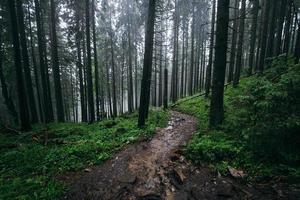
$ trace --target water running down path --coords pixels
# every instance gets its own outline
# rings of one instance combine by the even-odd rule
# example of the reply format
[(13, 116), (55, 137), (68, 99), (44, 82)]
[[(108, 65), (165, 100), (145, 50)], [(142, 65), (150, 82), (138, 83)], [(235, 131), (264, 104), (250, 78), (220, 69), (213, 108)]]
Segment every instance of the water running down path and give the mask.
[(85, 174), (72, 185), (70, 192), (66, 195), (64, 199), (77, 200), (159, 200), (163, 199), (168, 200), (229, 199), (285, 199), (285, 194), (277, 192), (276, 188), (271, 190), (263, 188), (259, 190), (238, 180), (222, 177), (205, 167), (196, 167), (186, 160), (181, 154), (181, 149), (191, 137), (193, 133), (197, 130), (197, 121), (194, 117), (177, 112), (172, 111), (171, 118), (167, 128), (157, 130), (157, 134), (149, 141), (146, 141), (130, 146), (102, 165)]

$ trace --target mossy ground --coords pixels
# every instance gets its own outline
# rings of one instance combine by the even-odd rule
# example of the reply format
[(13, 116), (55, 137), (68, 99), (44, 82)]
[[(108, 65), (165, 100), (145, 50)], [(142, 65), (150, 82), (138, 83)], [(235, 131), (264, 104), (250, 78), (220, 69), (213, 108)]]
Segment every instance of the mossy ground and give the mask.
[(222, 126), (215, 129), (210, 129), (208, 125), (208, 117), (210, 104), (210, 100), (203, 97), (189, 97), (178, 102), (175, 106), (176, 110), (197, 116), (199, 122), (199, 131), (188, 144), (185, 151), (188, 158), (197, 163), (207, 163), (220, 172), (226, 175), (228, 166), (239, 168), (247, 172), (248, 176), (248, 180), (256, 181), (269, 180), (276, 177), (282, 179), (292, 182), (299, 182), (300, 178), (300, 71), (300, 66), (279, 59), (274, 61), (262, 77), (257, 75), (251, 77), (242, 79), (238, 87), (227, 86), (225, 94), (225, 120)]
[[(151, 110), (146, 128), (142, 129), (137, 128), (137, 113), (116, 118), (115, 120), (106, 120), (96, 123), (90, 125), (86, 123), (55, 123), (47, 125), (47, 127), (40, 125), (35, 126), (31, 132), (18, 135), (2, 131), (0, 134), (0, 199), (6, 200), (17, 199), (23, 200), (44, 199), (58, 199), (67, 189), (67, 185), (59, 181), (55, 178), (59, 175), (68, 172), (80, 171), (87, 167), (100, 164), (112, 156), (126, 145), (134, 142), (143, 137), (146, 138), (154, 134), (156, 127), (162, 127), (166, 125), (169, 117), (169, 112), (160, 110)], [(48, 135), (46, 141), (44, 135)]]

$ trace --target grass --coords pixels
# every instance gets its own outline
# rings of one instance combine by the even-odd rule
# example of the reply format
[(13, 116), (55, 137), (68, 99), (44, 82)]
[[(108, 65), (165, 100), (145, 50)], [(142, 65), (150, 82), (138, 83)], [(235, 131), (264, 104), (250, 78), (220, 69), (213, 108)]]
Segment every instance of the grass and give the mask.
[(226, 89), (224, 101), (225, 111), (225, 120), (222, 126), (215, 129), (209, 129), (208, 124), (208, 117), (210, 104), (210, 100), (203, 97), (188, 98), (180, 101), (174, 106), (176, 110), (196, 116), (199, 121), (199, 130), (186, 147), (186, 156), (196, 163), (206, 163), (216, 170), (224, 174), (228, 173), (227, 166), (243, 169), (248, 175), (248, 180), (253, 181), (265, 181), (280, 177), (280, 178), (290, 182), (300, 182), (300, 106), (300, 66), (283, 62), (279, 60), (275, 60), (272, 67), (265, 72), (264, 76), (256, 76), (242, 79), (237, 89), (230, 86)]
[[(58, 199), (69, 188), (66, 184), (54, 178), (61, 174), (72, 171), (80, 171), (89, 166), (98, 165), (102, 163), (124, 147), (129, 144), (137, 141), (138, 139), (151, 137), (154, 134), (156, 127), (164, 127), (167, 123), (169, 116), (168, 111), (156, 110), (151, 110), (146, 128), (142, 129), (137, 129), (137, 113), (116, 118), (115, 120), (106, 120), (96, 123), (90, 125), (85, 123), (53, 123), (46, 126), (36, 125), (32, 132), (19, 135), (5, 132), (0, 133), (0, 199), (7, 200), (15, 199), (22, 200)], [(48, 135), (47, 144), (45, 146), (45, 135)]]

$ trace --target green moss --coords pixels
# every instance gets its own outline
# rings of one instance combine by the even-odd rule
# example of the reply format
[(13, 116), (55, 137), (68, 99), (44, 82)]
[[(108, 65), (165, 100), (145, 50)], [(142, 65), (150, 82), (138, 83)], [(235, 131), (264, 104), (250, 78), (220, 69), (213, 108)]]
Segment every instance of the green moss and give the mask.
[(225, 120), (222, 126), (215, 130), (209, 130), (208, 125), (209, 100), (199, 97), (181, 100), (176, 106), (177, 110), (191, 114), (197, 117), (200, 121), (199, 132), (195, 135), (186, 148), (186, 153), (189, 158), (197, 163), (205, 162), (213, 165), (215, 169), (219, 170), (226, 174), (227, 165), (244, 169), (250, 175), (249, 178), (258, 180), (278, 176), (285, 176), (290, 180), (292, 176), (294, 181), (300, 181), (300, 165), (300, 99), (300, 65), (295, 65), (289, 60), (275, 59), (268, 70), (261, 76), (256, 75), (251, 77), (242, 79), (237, 89), (229, 86), (226, 89), (224, 101), (225, 111)]
[[(27, 200), (38, 199), (58, 199), (67, 188), (65, 184), (56, 180), (55, 177), (68, 171), (78, 171), (92, 165), (101, 164), (126, 145), (134, 142), (143, 137), (148, 137), (152, 136), (157, 126), (162, 127), (166, 125), (169, 117), (169, 112), (160, 110), (151, 110), (146, 128), (142, 129), (137, 128), (137, 114), (128, 115), (111, 120), (106, 120), (96, 123), (90, 125), (85, 123), (53, 123), (46, 126), (36, 125), (32, 132), (19, 135), (13, 135), (9, 133), (0, 133), (0, 199), (6, 200), (17, 199)], [(47, 140), (45, 139), (47, 134)]]

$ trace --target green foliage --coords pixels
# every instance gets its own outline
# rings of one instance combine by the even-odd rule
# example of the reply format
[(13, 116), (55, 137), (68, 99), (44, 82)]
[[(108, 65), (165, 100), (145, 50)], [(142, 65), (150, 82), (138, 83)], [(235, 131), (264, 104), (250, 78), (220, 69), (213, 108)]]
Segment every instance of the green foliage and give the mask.
[(199, 133), (195, 135), (187, 147), (187, 156), (196, 162), (204, 162), (212, 163), (219, 170), (225, 173), (227, 165), (243, 168), (250, 174), (250, 178), (268, 178), (280, 175), (291, 177), (299, 181), (300, 157), (300, 66), (292, 64), (292, 60), (285, 60), (285, 58), (280, 58), (274, 60), (263, 76), (256, 75), (248, 78), (244, 78), (237, 88), (228, 87), (225, 96), (225, 123), (217, 130), (209, 130), (207, 125), (209, 108), (208, 107), (208, 101), (201, 98), (194, 98), (178, 104), (177, 109), (197, 116), (200, 121), (200, 126)]
[[(162, 127), (166, 125), (169, 117), (169, 113), (161, 110), (151, 110), (146, 128), (142, 129), (137, 129), (137, 114), (128, 115), (111, 120), (105, 120), (91, 125), (84, 123), (77, 124), (73, 123), (56, 123), (50, 124), (46, 127), (40, 125), (36, 126), (32, 132), (16, 136), (9, 133), (0, 133), (0, 199), (20, 199), (24, 200), (41, 199), (58, 199), (67, 187), (64, 183), (58, 181), (54, 178), (68, 171), (76, 171), (81, 170), (89, 166), (99, 164), (111, 157), (115, 153), (126, 145), (134, 142), (142, 137), (146, 138), (151, 136), (154, 132), (157, 126)], [(47, 145), (44, 144), (47, 140)]]

